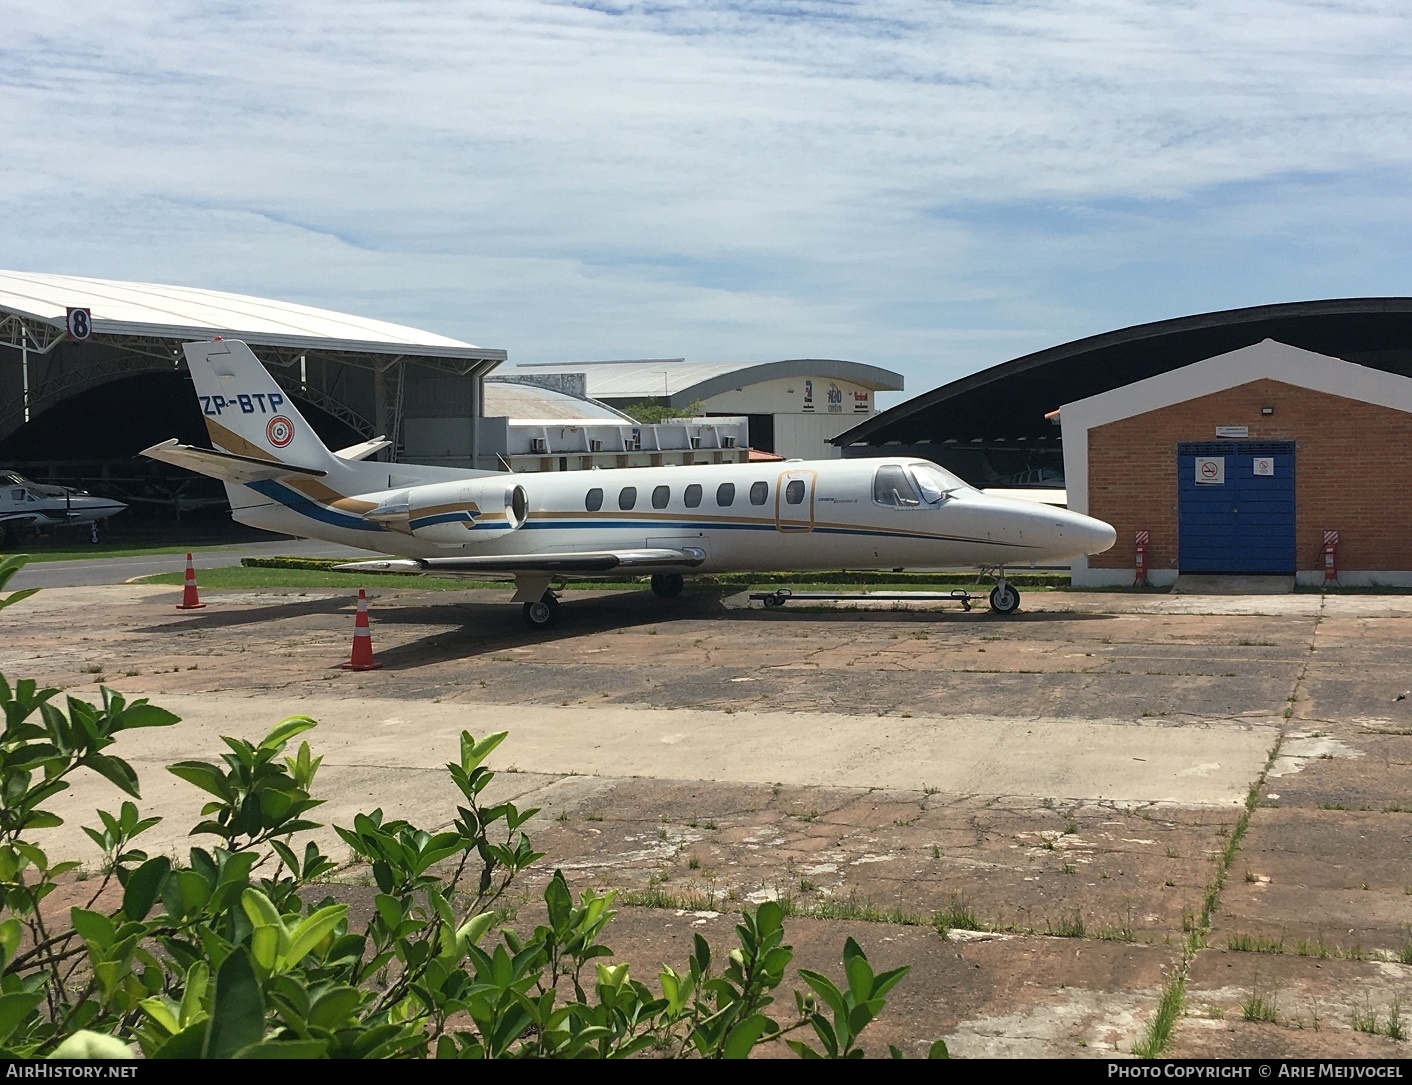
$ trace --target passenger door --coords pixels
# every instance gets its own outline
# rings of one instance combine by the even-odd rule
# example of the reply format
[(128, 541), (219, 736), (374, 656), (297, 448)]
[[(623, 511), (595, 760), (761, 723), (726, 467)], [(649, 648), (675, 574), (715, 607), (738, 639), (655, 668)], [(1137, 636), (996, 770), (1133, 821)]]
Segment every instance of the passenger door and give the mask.
[(814, 528), (814, 518), (815, 472), (798, 470), (781, 473), (777, 480), (775, 513), (776, 527), (779, 532), (792, 533), (811, 532)]

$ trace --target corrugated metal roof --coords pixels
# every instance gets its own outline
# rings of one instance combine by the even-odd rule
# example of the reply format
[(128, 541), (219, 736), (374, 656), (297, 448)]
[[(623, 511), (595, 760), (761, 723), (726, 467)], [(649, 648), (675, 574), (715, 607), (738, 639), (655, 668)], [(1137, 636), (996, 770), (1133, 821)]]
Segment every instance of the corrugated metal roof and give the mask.
[(491, 380), (486, 382), (484, 389), (484, 416), (489, 417), (509, 417), (512, 421), (537, 420), (611, 422), (625, 424), (631, 422), (619, 412), (603, 404), (532, 384), (506, 383)]
[(67, 307), (90, 309), (95, 335), (147, 335), (160, 337), (208, 339), (216, 335), (234, 336), (248, 342), (330, 350), (341, 349), (379, 353), (407, 353), (425, 356), (482, 359), (504, 358), (504, 351), (483, 348), (411, 327), (287, 302), (198, 288), (0, 270), (0, 310), (64, 327)]

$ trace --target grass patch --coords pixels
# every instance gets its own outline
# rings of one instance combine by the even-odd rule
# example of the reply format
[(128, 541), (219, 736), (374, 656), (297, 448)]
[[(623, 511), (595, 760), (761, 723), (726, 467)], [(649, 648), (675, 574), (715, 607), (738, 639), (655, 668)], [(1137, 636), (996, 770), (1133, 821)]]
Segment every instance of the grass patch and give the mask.
[(185, 554), (189, 552), (195, 554), (214, 551), (228, 551), (250, 540), (244, 539), (231, 542), (196, 546), (180, 545), (158, 545), (140, 546), (68, 544), (50, 547), (20, 547), (5, 550), (3, 555), (24, 554), (30, 564), (59, 561), (169, 555), (175, 563), (184, 563)]
[(792, 897), (782, 897), (779, 902), (786, 916), (828, 920), (860, 920), (866, 922), (912, 926), (926, 926), (926, 920), (918, 913), (906, 911), (898, 907), (884, 908), (851, 896), (845, 900), (829, 900), (805, 903), (796, 900)]
[(1077, 938), (1084, 938), (1087, 932), (1082, 918), (1076, 910), (1072, 915), (1060, 919), (1057, 924), (1053, 924), (1046, 920), (1046, 934), (1056, 937)]
[[(310, 569), (295, 569), (255, 567), (227, 567), (196, 570), (200, 589), (331, 588), (355, 589), (380, 586), (388, 590), (464, 590), (480, 587), (508, 587), (506, 583), (479, 582), (461, 579), (403, 574), (377, 574), (339, 573)], [(138, 578), (137, 583), (180, 586), (184, 581), (184, 570)]]
[(1277, 1022), (1277, 1006), (1274, 997), (1268, 999), (1257, 992), (1252, 994), (1251, 998), (1242, 1004), (1242, 1015), (1245, 1020), (1273, 1023)]
[(1146, 1034), (1133, 1048), (1133, 1054), (1138, 1057), (1152, 1059), (1160, 1057), (1170, 1044), (1176, 1022), (1183, 1012), (1185, 988), (1185, 969), (1183, 969), (1164, 987), (1157, 1009), (1149, 1023)]
[(1261, 935), (1238, 934), (1227, 938), (1226, 949), (1236, 952), (1241, 952), (1275, 954), (1281, 954), (1285, 952), (1283, 938), (1277, 940)]
[(959, 898), (953, 897), (947, 909), (934, 912), (931, 918), (931, 924), (944, 938), (948, 931), (953, 929), (966, 930), (984, 930), (983, 926), (972, 909)]

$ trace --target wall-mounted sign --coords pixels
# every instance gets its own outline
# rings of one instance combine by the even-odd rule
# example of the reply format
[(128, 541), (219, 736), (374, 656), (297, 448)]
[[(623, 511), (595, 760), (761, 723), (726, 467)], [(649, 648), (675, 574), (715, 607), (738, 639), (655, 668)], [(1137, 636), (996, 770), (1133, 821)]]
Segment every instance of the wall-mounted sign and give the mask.
[(804, 380), (804, 394), (803, 398), (802, 411), (807, 412), (812, 412), (815, 410), (813, 394), (813, 380)]
[(1195, 466), (1195, 483), (1205, 485), (1224, 485), (1224, 457), (1196, 457), (1194, 462)]
[(1258, 476), (1273, 477), (1275, 473), (1274, 468), (1274, 462), (1272, 457), (1255, 457), (1253, 460), (1253, 475)]
[(70, 338), (76, 341), (86, 341), (92, 338), (92, 326), (91, 311), (87, 308), (68, 307), (66, 318), (66, 328)]
[(1226, 439), (1244, 439), (1249, 437), (1248, 426), (1216, 426), (1216, 437)]

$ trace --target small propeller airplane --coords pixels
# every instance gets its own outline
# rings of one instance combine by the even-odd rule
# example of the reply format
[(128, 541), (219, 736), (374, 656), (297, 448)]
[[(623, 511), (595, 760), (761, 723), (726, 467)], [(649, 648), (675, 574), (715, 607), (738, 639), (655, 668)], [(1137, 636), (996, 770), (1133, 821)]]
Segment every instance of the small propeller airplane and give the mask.
[(1117, 536), (1109, 524), (1065, 509), (984, 494), (933, 463), (913, 457), (628, 468), (566, 472), (508, 473), (366, 460), (389, 443), (377, 439), (334, 452), (327, 449), (246, 344), (233, 339), (185, 344), (184, 349), (213, 448), (202, 449), (167, 440), (141, 454), (222, 480), (237, 522), (272, 531), (344, 544), (395, 556), (337, 566), (350, 571), (403, 572), (513, 579), (526, 625), (539, 631), (555, 625), (559, 603), (553, 585), (567, 581), (650, 573), (653, 592), (664, 599), (680, 594), (686, 576), (729, 571), (930, 568), (961, 565), (999, 570), (989, 604), (1001, 615), (1016, 611), (1020, 595), (1004, 576), (1005, 565), (1060, 562), (1110, 549)]
[(128, 505), (111, 499), (93, 496), (86, 491), (61, 486), (38, 484), (13, 471), (0, 471), (0, 536), (8, 543), (19, 529), (42, 530), (59, 527), (89, 526), (94, 533), (98, 522), (124, 510)]

